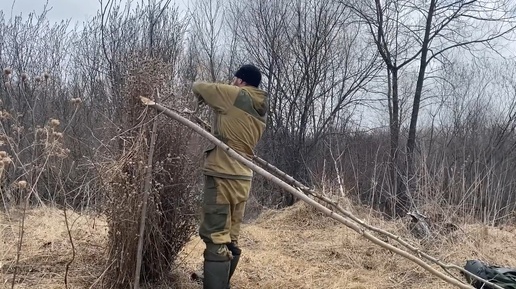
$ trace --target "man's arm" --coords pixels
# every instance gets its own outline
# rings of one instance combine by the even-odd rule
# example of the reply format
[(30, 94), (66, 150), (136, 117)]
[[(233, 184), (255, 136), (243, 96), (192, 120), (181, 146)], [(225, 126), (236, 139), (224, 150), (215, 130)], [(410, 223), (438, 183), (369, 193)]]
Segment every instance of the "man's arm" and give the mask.
[(198, 81), (193, 83), (192, 89), (194, 93), (198, 98), (198, 100), (202, 100), (207, 104), (220, 112), (224, 112), (233, 105), (235, 96), (236, 97), (239, 87), (223, 84), (211, 83)]

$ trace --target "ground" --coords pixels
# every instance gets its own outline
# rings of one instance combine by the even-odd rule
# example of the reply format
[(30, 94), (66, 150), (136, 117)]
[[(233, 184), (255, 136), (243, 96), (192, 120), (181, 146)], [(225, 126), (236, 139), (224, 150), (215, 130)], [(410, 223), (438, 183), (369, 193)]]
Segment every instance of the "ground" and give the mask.
[[(240, 242), (243, 252), (240, 265), (233, 281), (234, 289), (252, 288), (329, 288), (453, 288), (411, 262), (371, 243), (350, 229), (327, 218), (302, 203), (284, 210), (264, 212), (258, 219), (244, 226)], [(38, 208), (26, 212), (24, 238), (19, 259), (19, 268), (15, 288), (65, 288), (65, 274), (68, 288), (91, 288), (102, 274), (105, 267), (107, 228), (105, 221), (101, 216), (68, 212), (68, 219), (71, 226), (71, 235), (76, 252), (73, 256), (63, 211), (50, 208)], [(516, 227), (507, 226), (495, 228), (479, 224), (461, 224), (459, 230), (426, 244), (419, 244), (424, 250), (446, 262), (463, 266), (468, 259), (479, 259), (499, 265), (516, 267), (516, 253), (513, 249), (516, 232)], [(22, 218), (21, 211), (11, 211), (9, 215), (3, 213), (0, 217), (0, 231), (2, 238), (0, 257), (1, 288), (11, 288), (13, 268), (16, 258), (19, 229)], [(198, 237), (193, 237), (181, 253), (174, 272), (179, 279), (176, 289), (201, 289), (200, 285), (191, 282), (188, 277), (191, 272), (201, 268), (203, 244)], [(409, 234), (403, 221), (385, 221), (366, 212), (358, 212), (359, 216), (368, 222), (417, 243)]]

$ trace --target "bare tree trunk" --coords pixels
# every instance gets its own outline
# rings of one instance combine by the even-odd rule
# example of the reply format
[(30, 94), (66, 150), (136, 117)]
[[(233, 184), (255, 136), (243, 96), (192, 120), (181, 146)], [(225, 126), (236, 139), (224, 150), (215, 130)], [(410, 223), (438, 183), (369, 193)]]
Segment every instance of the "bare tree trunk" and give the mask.
[(399, 177), (400, 166), (399, 153), (399, 143), (400, 127), (399, 106), (398, 83), (398, 69), (394, 67), (388, 71), (388, 86), (389, 84), (388, 92), (390, 129), (390, 165), (391, 191), (395, 195), (394, 199), (387, 203), (389, 215), (393, 216), (397, 215), (398, 209), (399, 208), (400, 194), (405, 193), (400, 190)]
[(417, 124), (420, 106), (424, 80), (425, 78), (426, 68), (428, 63), (427, 58), (430, 40), (430, 32), (432, 28), (434, 11), (435, 13), (436, 0), (431, 0), (426, 22), (424, 38), (423, 41), (421, 51), (420, 65), (413, 102), (413, 105), (410, 123), (408, 140), (407, 141), (407, 176), (408, 188), (412, 193), (415, 189), (415, 154)]

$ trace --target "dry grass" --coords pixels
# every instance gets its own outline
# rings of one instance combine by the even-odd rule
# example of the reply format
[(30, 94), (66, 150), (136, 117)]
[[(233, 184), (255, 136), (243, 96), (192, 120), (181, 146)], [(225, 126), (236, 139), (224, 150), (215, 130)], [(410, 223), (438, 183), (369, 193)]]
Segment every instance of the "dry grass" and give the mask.
[[(236, 288), (326, 288), (452, 288), (408, 261), (370, 243), (352, 231), (318, 214), (303, 204), (280, 211), (269, 211), (262, 214), (258, 220), (244, 226), (241, 241), (243, 252), (240, 266), (233, 280)], [(21, 258), (21, 283), (15, 288), (63, 288), (65, 264), (70, 260), (71, 254), (62, 212), (52, 209), (30, 211), (26, 223), (26, 237)], [(510, 247), (516, 237), (516, 227), (495, 228), (478, 225), (463, 225), (460, 231), (423, 246), (427, 251), (447, 262), (463, 265), (467, 259), (480, 259), (500, 265), (516, 266), (516, 253)], [(102, 272), (105, 265), (105, 253), (107, 230), (106, 224), (102, 219), (74, 214), (70, 218), (74, 223), (72, 234), (77, 250), (77, 255), (70, 272), (70, 288), (88, 288)], [(188, 272), (201, 268), (203, 244), (196, 236), (187, 245), (181, 253), (174, 273), (180, 282), (173, 288), (186, 289), (199, 289), (203, 287), (188, 281)], [(11, 222), (2, 215), (0, 222), (4, 250), (0, 251), (3, 285), (8, 288), (15, 253), (19, 215), (12, 215)], [(402, 221), (396, 222), (386, 222), (362, 213), (362, 218), (373, 224), (405, 237), (409, 237)]]
[[(21, 252), (20, 261), (17, 278), (18, 283), (15, 288), (64, 288), (64, 280), (66, 264), (72, 259), (72, 249), (66, 228), (64, 213), (56, 209), (36, 209), (26, 213), (24, 241)], [(69, 288), (87, 288), (88, 284), (92, 284), (102, 272), (105, 264), (105, 249), (107, 241), (107, 227), (104, 220), (90, 216), (82, 216), (68, 211), (69, 224), (76, 249), (76, 255), (69, 272)], [(9, 217), (4, 214), (0, 215), (0, 234), (2, 238), (2, 250), (0, 250), (0, 263), (2, 288), (10, 288), (15, 261), (18, 242), (19, 229), (21, 222), (21, 212), (12, 211)]]

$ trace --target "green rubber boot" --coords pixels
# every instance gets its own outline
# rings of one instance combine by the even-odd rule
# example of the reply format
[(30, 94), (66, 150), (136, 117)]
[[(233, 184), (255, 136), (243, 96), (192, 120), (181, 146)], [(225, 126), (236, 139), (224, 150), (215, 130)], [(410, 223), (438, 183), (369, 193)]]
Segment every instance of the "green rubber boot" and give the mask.
[(235, 271), (239, 261), (241, 253), (241, 249), (238, 247), (236, 243), (233, 242), (227, 245), (228, 248), (232, 253), (233, 258), (232, 259), (230, 263), (230, 268), (228, 281), (227, 288), (225, 289), (231, 289), (230, 282), (231, 278), (233, 275)]
[(235, 271), (239, 261), (240, 257), (240, 255), (234, 255), (233, 258), (230, 263), (230, 267), (229, 274), (228, 283), (226, 289), (231, 289), (230, 281), (232, 276)]
[(203, 284), (203, 289), (226, 289), (228, 285), (229, 275), (231, 263), (228, 257), (215, 254), (205, 249), (204, 257)]

